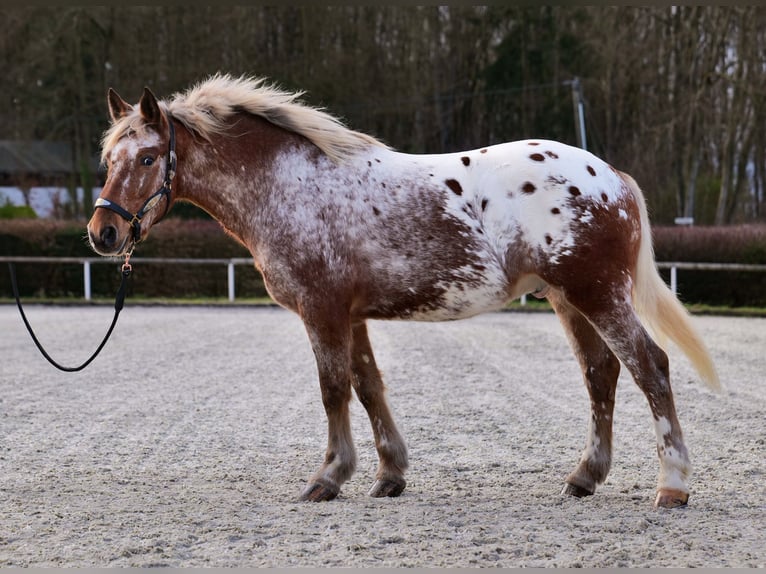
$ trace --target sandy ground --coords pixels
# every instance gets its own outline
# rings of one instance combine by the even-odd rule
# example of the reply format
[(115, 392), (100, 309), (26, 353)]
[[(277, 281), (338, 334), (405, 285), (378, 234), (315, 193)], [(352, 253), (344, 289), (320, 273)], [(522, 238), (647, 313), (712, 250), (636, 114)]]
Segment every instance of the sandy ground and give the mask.
[[(712, 350), (728, 392), (718, 396), (701, 387), (683, 356), (671, 351), (671, 365), (677, 406), (695, 468), (689, 507), (670, 511), (652, 508), (658, 466), (649, 411), (644, 397), (624, 374), (620, 380), (615, 418), (615, 453), (612, 473), (594, 497), (578, 500), (558, 494), (564, 477), (573, 468), (585, 439), (588, 411), (586, 391), (555, 315), (534, 313), (495, 313), (456, 323), (370, 323), (370, 335), (389, 388), (389, 401), (411, 449), (407, 489), (399, 499), (372, 499), (366, 495), (377, 465), (369, 424), (359, 403), (352, 403), (352, 420), (359, 457), (359, 469), (334, 502), (315, 504), (296, 501), (307, 479), (321, 461), (327, 432), (312, 355), (300, 320), (282, 309), (131, 307), (129, 303), (104, 354), (81, 374), (60, 373), (43, 361), (24, 330), (14, 306), (0, 307), (0, 566), (757, 566), (766, 567), (765, 384), (766, 319), (695, 317)], [(75, 363), (96, 346), (112, 315), (109, 308), (30, 307), (28, 314), (43, 341), (61, 362)]]

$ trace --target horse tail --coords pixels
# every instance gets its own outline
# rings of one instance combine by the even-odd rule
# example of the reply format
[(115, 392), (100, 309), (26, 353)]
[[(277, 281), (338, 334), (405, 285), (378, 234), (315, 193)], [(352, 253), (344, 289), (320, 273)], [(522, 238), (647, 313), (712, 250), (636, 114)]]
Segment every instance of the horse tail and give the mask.
[(652, 243), (652, 234), (644, 197), (639, 187), (632, 177), (623, 173), (622, 177), (632, 191), (639, 209), (641, 222), (641, 239), (634, 279), (633, 292), (633, 300), (637, 311), (642, 320), (657, 338), (660, 345), (664, 347), (668, 338), (674, 342), (687, 357), (706, 385), (713, 390), (722, 390), (719, 378), (709, 352), (692, 322), (690, 315), (666, 284), (657, 270)]

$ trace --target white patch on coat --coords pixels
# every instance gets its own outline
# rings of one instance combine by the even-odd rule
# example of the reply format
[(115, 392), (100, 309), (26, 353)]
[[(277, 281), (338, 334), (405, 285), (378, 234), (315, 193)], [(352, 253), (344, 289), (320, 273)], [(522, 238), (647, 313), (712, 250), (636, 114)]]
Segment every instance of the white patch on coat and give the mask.
[[(109, 153), (110, 168), (107, 182), (100, 196), (111, 195), (113, 201), (129, 211), (134, 212), (138, 210), (143, 203), (157, 189), (151, 188), (144, 190), (143, 196), (138, 191), (144, 187), (146, 176), (152, 174), (159, 182), (164, 176), (164, 172), (158, 175), (156, 170), (163, 170), (164, 156), (157, 157), (154, 164), (143, 173), (138, 163), (143, 149), (150, 148), (158, 148), (162, 141), (156, 132), (149, 130), (145, 130), (139, 135), (133, 135), (120, 139)], [(118, 192), (116, 200), (114, 198), (115, 188)], [(133, 183), (135, 174), (137, 182)]]
[(654, 422), (658, 448), (658, 453), (660, 464), (660, 471), (658, 481), (658, 488), (679, 490), (684, 492), (688, 492), (688, 488), (686, 482), (691, 472), (691, 467), (687, 455), (678, 451), (678, 449), (671, 445), (666, 445), (665, 438), (671, 435), (672, 431), (672, 427), (670, 421), (665, 417), (661, 417)]
[[(576, 231), (580, 225), (590, 223), (594, 216), (590, 209), (579, 217), (569, 204), (573, 194), (570, 188), (577, 188), (577, 196), (600, 205), (604, 203), (603, 193), (607, 203), (615, 202), (626, 193), (619, 176), (605, 162), (586, 151), (557, 142), (542, 140), (525, 140), (491, 146), (484, 155), (477, 150), (439, 156), (427, 156), (437, 169), (436, 179), (453, 178), (460, 183), (463, 190), (462, 196), (450, 196), (449, 206), (456, 216), (467, 219), (461, 209), (469, 201), (474, 204), (486, 198), (488, 208), (482, 215), (483, 230), (489, 243), (499, 248), (495, 255), (502, 259), (509, 243), (520, 240), (544, 253), (554, 265), (562, 257), (570, 255), (577, 242)], [(461, 169), (460, 157), (469, 157), (471, 170)], [(528, 183), (535, 187), (533, 192), (525, 193), (522, 188)], [(543, 161), (536, 161), (530, 158), (534, 153), (544, 157)], [(588, 166), (595, 172), (595, 176), (588, 171)]]
[(596, 431), (597, 427), (592, 421), (589, 425), (589, 437), (585, 449), (582, 454), (582, 460), (595, 460), (599, 458), (601, 440)]
[(662, 443), (661, 439), (665, 436), (670, 434), (672, 429), (670, 422), (666, 417), (661, 417), (655, 420), (655, 430), (658, 442)]

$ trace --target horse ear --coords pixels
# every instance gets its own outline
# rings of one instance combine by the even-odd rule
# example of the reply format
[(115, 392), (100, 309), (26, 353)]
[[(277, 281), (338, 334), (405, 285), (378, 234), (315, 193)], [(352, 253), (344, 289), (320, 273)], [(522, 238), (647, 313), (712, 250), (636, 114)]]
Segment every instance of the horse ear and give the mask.
[(164, 116), (161, 111), (156, 97), (148, 87), (144, 87), (144, 92), (139, 103), (141, 115), (147, 125), (160, 126), (164, 120)]
[(110, 87), (108, 91), (108, 103), (109, 111), (112, 121), (115, 122), (129, 114), (133, 109), (133, 107), (122, 99), (115, 90)]

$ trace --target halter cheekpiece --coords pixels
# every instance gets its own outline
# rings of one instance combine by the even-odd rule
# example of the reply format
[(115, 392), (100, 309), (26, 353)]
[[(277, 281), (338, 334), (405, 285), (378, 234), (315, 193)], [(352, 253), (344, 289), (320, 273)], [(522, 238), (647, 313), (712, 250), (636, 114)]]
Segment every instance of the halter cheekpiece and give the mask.
[(172, 181), (175, 176), (177, 159), (175, 149), (175, 132), (172, 117), (168, 114), (169, 138), (169, 146), (164, 181), (162, 186), (144, 202), (143, 206), (134, 214), (115, 203), (106, 199), (99, 197), (94, 204), (94, 209), (101, 208), (106, 208), (116, 213), (129, 222), (132, 228), (133, 239), (134, 243), (139, 243), (141, 236), (141, 221), (144, 216), (158, 205), (164, 196), (167, 201), (165, 211), (162, 216), (166, 214), (169, 208), (172, 189)]

